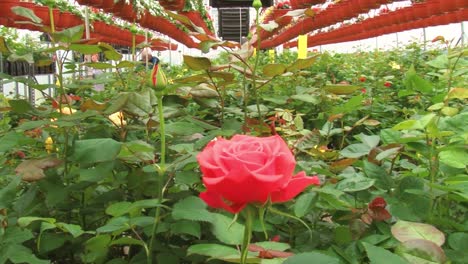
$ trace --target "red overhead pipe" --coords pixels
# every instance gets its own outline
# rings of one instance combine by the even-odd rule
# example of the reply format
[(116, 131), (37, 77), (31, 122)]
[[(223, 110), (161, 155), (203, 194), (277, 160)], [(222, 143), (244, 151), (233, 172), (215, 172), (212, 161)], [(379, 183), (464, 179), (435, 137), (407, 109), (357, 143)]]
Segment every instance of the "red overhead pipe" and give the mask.
[(313, 5), (318, 4), (322, 4), (327, 0), (290, 0), (291, 6), (294, 9), (307, 8)]
[[(365, 20), (360, 23), (342, 27), (332, 31), (313, 35), (308, 37), (308, 41), (309, 47), (340, 42), (357, 40), (412, 29), (430, 26), (441, 25), (465, 21), (468, 13), (468, 2), (458, 1), (450, 1), (442, 2), (439, 0), (429, 0), (426, 2), (417, 4), (371, 18)], [(297, 41), (293, 41), (286, 44), (285, 47), (292, 47), (297, 46)]]
[(354, 17), (362, 13), (368, 12), (369, 10), (380, 7), (380, 5), (394, 1), (390, 0), (343, 0), (331, 7), (324, 10), (313, 17), (308, 17), (299, 21), (291, 27), (275, 36), (271, 39), (265, 40), (261, 42), (260, 48), (265, 49), (275, 47), (284, 43), (296, 37), (307, 33), (318, 28), (322, 28), (343, 21), (338, 17), (331, 14), (337, 11), (338, 9), (346, 11), (345, 17)]

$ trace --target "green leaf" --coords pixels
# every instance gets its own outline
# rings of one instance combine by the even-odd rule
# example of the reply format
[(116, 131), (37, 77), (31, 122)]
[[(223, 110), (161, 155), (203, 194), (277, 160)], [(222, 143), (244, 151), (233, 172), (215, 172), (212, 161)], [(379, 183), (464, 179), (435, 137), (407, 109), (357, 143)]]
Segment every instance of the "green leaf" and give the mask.
[(360, 176), (356, 176), (356, 177), (347, 178), (341, 181), (337, 184), (337, 189), (346, 192), (356, 192), (369, 189), (369, 188), (373, 186), (375, 182), (375, 180)]
[(435, 111), (439, 110), (443, 108), (445, 104), (442, 102), (438, 102), (440, 103), (437, 103), (433, 105), (432, 105), (429, 107), (428, 108), (429, 111)]
[(396, 148), (391, 148), (383, 151), (379, 153), (376, 157), (376, 160), (380, 161), (386, 158), (390, 157), (394, 157), (395, 155), (396, 154), (400, 152), (401, 148), (402, 147), (394, 147)]
[(371, 148), (366, 144), (363, 144), (359, 143), (357, 144), (353, 144), (349, 145), (342, 150), (341, 149), (340, 153), (343, 157), (350, 158), (358, 158), (366, 155), (370, 152)]
[(193, 75), (186, 77), (181, 78), (174, 80), (177, 83), (205, 83), (209, 81), (209, 75), (206, 73), (200, 73), (202, 74)]
[(313, 104), (313, 105), (317, 105), (320, 104), (321, 100), (321, 98), (315, 95), (307, 94), (294, 94), (296, 95), (292, 95), (291, 98), (297, 100)]
[(295, 203), (294, 204), (294, 214), (298, 217), (302, 217), (307, 214), (310, 209), (312, 202), (316, 196), (317, 194), (314, 192), (311, 192), (303, 194), (297, 198)]
[(73, 224), (59, 223), (57, 223), (56, 226), (61, 229), (68, 232), (69, 233), (75, 238), (78, 237), (84, 233), (84, 232), (81, 227), (81, 226)]
[(406, 76), (404, 82), (405, 85), (407, 89), (418, 91), (422, 93), (430, 93), (433, 91), (433, 87), (430, 83), (419, 76), (417, 74), (415, 70), (414, 66), (413, 64), (407, 72), (406, 71)]
[(106, 260), (108, 252), (110, 248), (109, 245), (111, 242), (111, 236), (106, 234), (104, 235), (99, 235), (88, 240), (85, 243), (84, 261), (87, 263), (102, 263)]
[(297, 59), (292, 65), (288, 66), (287, 70), (290, 72), (293, 72), (311, 67), (315, 62), (318, 57), (318, 55), (317, 55), (303, 59)]
[(370, 162), (366, 160), (364, 160), (364, 165), (363, 167), (365, 175), (370, 178), (376, 180), (375, 185), (379, 188), (387, 190), (391, 189), (393, 185), (393, 180), (391, 176), (386, 172), (385, 168), (382, 167)]
[(107, 214), (112, 216), (115, 217), (121, 216), (129, 212), (129, 208), (131, 204), (130, 202), (124, 201), (125, 202), (120, 202), (114, 203), (107, 207), (105, 211), (106, 213)]
[(75, 143), (75, 151), (73, 155), (74, 160), (78, 162), (85, 163), (95, 163), (115, 160), (120, 151), (122, 145), (121, 143), (109, 138), (100, 138), (96, 139), (77, 140)]
[(118, 156), (119, 159), (122, 159), (128, 162), (135, 162), (135, 163), (148, 161), (152, 161), (154, 158), (154, 147), (151, 145), (141, 140), (134, 140), (136, 141), (126, 142), (123, 144)]
[(178, 172), (175, 176), (175, 183), (178, 184), (182, 184), (190, 186), (201, 182), (201, 179), (199, 174), (194, 172), (195, 171), (180, 171), (182, 172)]
[(9, 151), (13, 148), (17, 146), (25, 146), (32, 145), (36, 144), (36, 140), (26, 136), (25, 135), (22, 131), (20, 132), (15, 131), (11, 131), (7, 133), (0, 136), (0, 153)]
[(48, 264), (51, 262), (47, 260), (42, 260), (36, 257), (29, 248), (19, 244), (14, 244), (12, 245), (8, 245), (7, 248), (6, 253), (4, 253), (11, 262), (16, 263), (20, 263), (39, 264)]
[(211, 49), (212, 47), (217, 46), (219, 42), (217, 42), (209, 40), (204, 40), (206, 41), (201, 41), (199, 45), (200, 50), (204, 53), (208, 53)]
[(468, 165), (468, 151), (464, 148), (454, 148), (456, 149), (451, 149), (440, 151), (439, 156), (440, 162), (452, 167), (462, 169), (466, 168)]
[(242, 244), (244, 230), (244, 226), (236, 222), (232, 223), (233, 219), (222, 214), (212, 213), (212, 231), (218, 240), (226, 244), (231, 245), (238, 245)]
[(377, 135), (367, 135), (360, 133), (362, 134), (357, 135), (356, 137), (358, 138), (371, 149), (377, 147), (380, 141), (380, 137)]
[(56, 222), (56, 219), (54, 218), (33, 217), (20, 217), (17, 221), (18, 225), (21, 227), (25, 227), (29, 225), (31, 223), (35, 221), (42, 221), (47, 222), (53, 224)]
[(201, 83), (196, 86), (192, 87), (189, 92), (194, 98), (210, 98), (219, 97), (218, 91), (217, 93), (209, 84), (203, 83)]
[(334, 114), (341, 113), (347, 113), (354, 112), (362, 107), (362, 102), (364, 99), (362, 95), (357, 95), (359, 96), (355, 96), (349, 99), (345, 104), (337, 106), (332, 109), (332, 113), (336, 113)]
[(396, 130), (409, 130), (420, 129), (419, 124), (417, 121), (418, 120), (405, 120), (396, 125), (391, 129)]
[(135, 239), (130, 237), (122, 237), (118, 239), (111, 242), (110, 245), (136, 245), (145, 246), (145, 242), (140, 240)]
[(162, 205), (159, 199), (146, 199), (144, 200), (140, 200), (133, 203), (131, 205), (129, 208), (130, 211), (136, 210), (140, 210), (146, 208), (150, 208), (159, 207)]
[(441, 113), (446, 116), (454, 116), (459, 113), (459, 109), (454, 107), (444, 107), (441, 109)]
[(416, 239), (407, 241), (401, 244), (397, 252), (401, 255), (412, 264), (446, 263), (446, 257), (444, 252), (442, 248), (434, 243), (430, 241), (421, 239)]
[(206, 221), (210, 222), (214, 220), (211, 212), (207, 211), (207, 205), (199, 198), (194, 196), (190, 196), (178, 202), (174, 205), (172, 213), (172, 217), (177, 220), (182, 219), (196, 221)]
[(384, 241), (389, 239), (392, 236), (388, 235), (373, 234), (368, 236), (367, 236), (359, 240), (361, 241), (372, 244), (372, 245), (376, 245)]
[(468, 233), (461, 232), (457, 232), (455, 233), (451, 233), (448, 237), (448, 243), (451, 248), (455, 250), (464, 250), (466, 249), (465, 246), (468, 245)]
[(192, 135), (196, 133), (201, 133), (205, 130), (203, 128), (196, 125), (195, 124), (183, 121), (178, 121), (180, 122), (176, 122), (167, 124), (166, 129), (166, 133), (173, 135)]
[[(154, 110), (152, 100), (152, 96), (154, 96), (149, 90), (145, 90), (138, 93), (134, 92), (130, 93), (127, 94), (127, 99), (125, 103), (125, 108), (123, 109), (127, 112), (137, 115), (141, 117), (145, 117), (154, 112)], [(126, 98), (122, 98), (123, 101)], [(106, 112), (108, 111), (107, 109)]]
[(196, 57), (187, 55), (183, 55), (184, 63), (191, 69), (196, 71), (201, 70), (209, 70), (211, 66), (211, 63), (209, 59), (204, 57)]
[(233, 81), (235, 76), (233, 73), (227, 72), (206, 72), (208, 73), (204, 73), (212, 78), (222, 79), (227, 83), (229, 83)]
[(275, 104), (282, 105), (287, 103), (289, 97), (280, 95), (275, 95), (271, 96), (265, 95), (263, 96), (262, 94), (262, 98), (263, 100), (271, 102)]
[(126, 230), (130, 228), (129, 222), (129, 218), (124, 216), (119, 216), (121, 217), (115, 217), (109, 220), (107, 224), (96, 229), (97, 232), (102, 233), (107, 233), (117, 231), (121, 231)]
[(52, 33), (52, 36), (56, 42), (70, 43), (78, 41), (82, 38), (84, 30), (84, 26), (83, 25), (79, 25), (77, 26), (65, 29), (59, 32)]
[(110, 69), (115, 67), (113, 65), (109, 63), (99, 62), (91, 62), (89, 63), (85, 63), (84, 65), (92, 68), (99, 69)]
[(17, 193), (17, 188), (19, 185), (21, 181), (21, 177), (14, 177), (6, 186), (1, 188), (0, 191), (0, 208), (9, 208), (14, 200), (16, 199)]
[(342, 84), (337, 84), (335, 85), (326, 85), (324, 88), (327, 92), (332, 93), (338, 95), (344, 95), (351, 94), (355, 91), (361, 89), (361, 87), (352, 85)]
[(75, 51), (83, 54), (90, 55), (98, 53), (102, 51), (102, 49), (97, 45), (78, 44), (72, 44), (68, 47), (71, 51)]
[(320, 189), (315, 189), (319, 194), (319, 200), (320, 204), (324, 204), (322, 206), (326, 208), (330, 207), (339, 210), (343, 210), (348, 211), (350, 207), (352, 207), (353, 206), (348, 203), (344, 200), (345, 199), (339, 198), (345, 193), (340, 190), (328, 188), (318, 188)]
[(201, 235), (201, 230), (200, 223), (187, 220), (181, 220), (171, 225), (171, 232), (175, 234), (186, 234), (191, 235), (199, 239), (200, 239)]
[(463, 112), (455, 116), (447, 118), (448, 119), (442, 119), (442, 124), (443, 128), (441, 129), (449, 130), (460, 133), (461, 134), (467, 131), (468, 131), (468, 112)]
[(313, 263), (328, 264), (340, 264), (342, 263), (338, 257), (332, 256), (326, 254), (318, 251), (313, 251), (315, 252), (302, 253), (298, 254), (287, 259), (282, 263), (285, 264), (309, 264)]
[(261, 259), (261, 264), (283, 264), (283, 263), (285, 260), (285, 258), (275, 258), (273, 259)]
[(31, 9), (20, 6), (16, 6), (11, 9), (16, 15), (22, 16), (37, 24), (41, 24), (42, 23), (42, 19), (35, 15), (35, 13)]
[(29, 102), (25, 100), (19, 99), (21, 100), (9, 100), (8, 102), (14, 112), (16, 112), (20, 114), (23, 114), (33, 110), (33, 109)]
[(103, 180), (107, 177), (112, 176), (113, 170), (115, 165), (115, 161), (110, 161), (108, 162), (104, 162), (100, 163), (95, 166), (88, 168), (83, 168), (79, 170), (79, 182), (87, 181), (88, 182), (99, 182)]
[(254, 244), (257, 245), (267, 250), (284, 251), (285, 251), (291, 248), (290, 244), (277, 242), (269, 241), (265, 241), (263, 242), (258, 242)]
[(63, 246), (66, 242), (70, 240), (70, 237), (62, 233), (58, 233), (46, 232), (47, 233), (42, 233), (40, 236), (41, 239), (39, 247), (39, 254), (44, 255), (57, 249)]
[(130, 225), (133, 226), (147, 227), (151, 225), (153, 225), (154, 221), (154, 217), (146, 216), (138, 216), (136, 217), (132, 217), (130, 220)]
[(411, 222), (400, 220), (392, 226), (391, 231), (394, 237), (401, 242), (405, 242), (410, 240), (421, 239), (427, 240), (433, 242), (439, 246), (443, 245), (445, 241), (445, 237), (443, 233), (433, 226), (428, 224)]
[(466, 88), (452, 88), (449, 92), (447, 96), (447, 99), (468, 99), (468, 89)]
[(364, 247), (366, 251), (371, 264), (407, 264), (409, 263), (399, 256), (387, 250), (370, 244), (365, 242), (361, 242)]
[(187, 250), (187, 255), (197, 254), (214, 258), (221, 258), (232, 255), (237, 255), (240, 253), (235, 249), (227, 246), (216, 244), (198, 244), (190, 246)]
[(101, 42), (100, 41), (99, 46), (104, 53), (106, 59), (111, 60), (117, 61), (122, 59), (123, 55), (121, 54), (110, 45), (106, 43)]
[(132, 68), (136, 66), (136, 63), (131, 61), (121, 61), (115, 66), (117, 69), (126, 68)]
[[(15, 53), (8, 55), (8, 60), (11, 61), (24, 61), (31, 64), (34, 63), (34, 58), (32, 53), (28, 53), (20, 55)], [(18, 79), (20, 78), (16, 78), (14, 79), (22, 83), (29, 83), (29, 82)]]
[(349, 226), (337, 226), (339, 227), (335, 228), (335, 238), (334, 236), (335, 241), (339, 244), (346, 244), (350, 243), (353, 239), (352, 237), (352, 233)]
[[(7, 45), (4, 37), (2, 36), (0, 36), (0, 53), (5, 54), (10, 52), (10, 51)], [(0, 77), (0, 78), (4, 78), (2, 77), (4, 76)]]
[(402, 136), (402, 133), (398, 131), (396, 131), (392, 129), (383, 129), (381, 130), (380, 131), (380, 137), (382, 141), (384, 144), (399, 143)]
[(268, 77), (274, 77), (282, 74), (286, 72), (287, 68), (285, 65), (281, 64), (268, 64), (264, 66), (263, 70), (263, 74)]
[(0, 237), (0, 243), (4, 245), (13, 244), (20, 244), (33, 238), (34, 237), (32, 233), (29, 229), (24, 229), (17, 227), (13, 226), (5, 229), (5, 233), (1, 236)]

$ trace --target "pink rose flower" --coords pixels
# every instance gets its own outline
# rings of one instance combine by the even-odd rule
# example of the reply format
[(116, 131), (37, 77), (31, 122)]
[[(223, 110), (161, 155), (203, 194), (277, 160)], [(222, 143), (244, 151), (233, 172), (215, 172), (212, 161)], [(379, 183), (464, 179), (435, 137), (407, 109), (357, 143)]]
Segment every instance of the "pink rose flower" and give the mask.
[(242, 135), (236, 135), (230, 140), (220, 138), (209, 143), (197, 157), (203, 177), (203, 182), (207, 190), (200, 194), (200, 198), (206, 202), (211, 207), (224, 209), (232, 213), (236, 213), (242, 210), (247, 204), (252, 203), (265, 204), (269, 198), (271, 202), (285, 202), (292, 199), (310, 185), (319, 185), (320, 181), (317, 176), (307, 177), (303, 171), (293, 175), (296, 162), (294, 157), (284, 140), (278, 135), (264, 138)]

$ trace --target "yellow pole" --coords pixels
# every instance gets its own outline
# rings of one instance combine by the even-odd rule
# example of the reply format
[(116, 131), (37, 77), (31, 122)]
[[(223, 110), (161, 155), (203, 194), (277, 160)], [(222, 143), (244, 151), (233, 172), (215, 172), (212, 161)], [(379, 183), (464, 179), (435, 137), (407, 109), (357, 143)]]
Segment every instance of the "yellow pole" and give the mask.
[(307, 57), (307, 35), (299, 35), (298, 40), (298, 59), (303, 59)]

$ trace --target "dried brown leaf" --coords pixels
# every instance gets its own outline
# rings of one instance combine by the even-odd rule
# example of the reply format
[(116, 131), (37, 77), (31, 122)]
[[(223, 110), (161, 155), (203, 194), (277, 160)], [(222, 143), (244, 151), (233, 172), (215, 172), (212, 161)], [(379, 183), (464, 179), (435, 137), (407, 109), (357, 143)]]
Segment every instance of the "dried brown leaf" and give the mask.
[(55, 167), (61, 164), (62, 161), (56, 158), (50, 157), (44, 159), (34, 160), (25, 160), (20, 164), (19, 164), (15, 170), (16, 174), (21, 177), (24, 181), (32, 182), (37, 181), (45, 177), (44, 171), (45, 169)]

